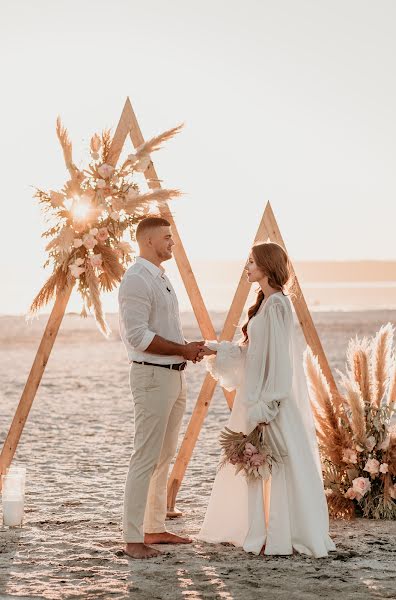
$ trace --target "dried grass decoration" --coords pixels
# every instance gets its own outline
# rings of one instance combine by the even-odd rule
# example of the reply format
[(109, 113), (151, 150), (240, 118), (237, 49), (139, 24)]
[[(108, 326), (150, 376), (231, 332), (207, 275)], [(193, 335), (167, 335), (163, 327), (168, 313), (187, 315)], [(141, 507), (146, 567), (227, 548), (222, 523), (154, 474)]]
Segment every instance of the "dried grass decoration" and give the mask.
[(253, 481), (260, 478), (264, 480), (268, 480), (272, 472), (273, 465), (281, 461), (281, 456), (276, 454), (265, 435), (265, 426), (258, 425), (250, 434), (246, 435), (241, 432), (235, 432), (226, 427), (220, 434), (220, 445), (223, 451), (223, 456), (219, 465), (219, 469), (223, 468), (227, 463), (235, 466), (235, 475), (241, 472), (249, 480)]
[(394, 328), (389, 322), (372, 338), (355, 339), (348, 342), (346, 374), (339, 372), (344, 395), (333, 398), (327, 381), (310, 349), (305, 353), (305, 367), (315, 419), (322, 460), (324, 483), (330, 514), (335, 517), (350, 518), (356, 515), (377, 519), (396, 519), (396, 425), (392, 425), (396, 404), (396, 353), (393, 346)]
[(109, 164), (109, 154), (111, 143), (110, 131), (106, 130), (101, 135), (95, 134), (90, 141), (91, 161), (87, 169), (81, 170), (72, 161), (72, 146), (67, 132), (58, 117), (56, 129), (70, 177), (61, 191), (44, 192), (38, 188), (35, 195), (43, 207), (51, 227), (41, 235), (50, 240), (46, 247), (48, 254), (44, 267), (53, 266), (53, 273), (32, 302), (28, 316), (33, 316), (57, 295), (62, 293), (77, 281), (83, 303), (82, 316), (87, 316), (87, 312), (92, 310), (99, 328), (105, 336), (111, 333), (104, 317), (100, 295), (102, 291), (111, 291), (117, 286), (132, 258), (132, 247), (124, 238), (124, 233), (129, 232), (131, 240), (135, 240), (135, 226), (149, 211), (151, 203), (160, 204), (181, 195), (176, 189), (159, 189), (141, 194), (134, 178), (136, 172), (144, 172), (151, 163), (150, 153), (159, 149), (163, 143), (179, 132), (182, 126), (171, 129), (141, 145), (134, 154), (130, 154), (118, 169)]

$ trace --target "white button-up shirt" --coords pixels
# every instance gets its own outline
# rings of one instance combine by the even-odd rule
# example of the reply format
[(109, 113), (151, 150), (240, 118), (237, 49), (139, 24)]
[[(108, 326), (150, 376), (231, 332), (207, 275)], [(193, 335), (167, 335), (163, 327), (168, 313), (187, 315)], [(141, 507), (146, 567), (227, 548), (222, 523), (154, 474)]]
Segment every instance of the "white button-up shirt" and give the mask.
[(120, 334), (125, 346), (130, 361), (145, 361), (157, 364), (168, 364), (179, 363), (185, 360), (182, 356), (174, 355), (159, 355), (145, 352), (156, 334), (167, 340), (181, 344), (185, 344), (180, 318), (178, 302), (173, 288), (163, 269), (158, 267), (144, 258), (137, 257), (135, 263), (126, 271), (121, 282), (118, 295), (119, 305)]

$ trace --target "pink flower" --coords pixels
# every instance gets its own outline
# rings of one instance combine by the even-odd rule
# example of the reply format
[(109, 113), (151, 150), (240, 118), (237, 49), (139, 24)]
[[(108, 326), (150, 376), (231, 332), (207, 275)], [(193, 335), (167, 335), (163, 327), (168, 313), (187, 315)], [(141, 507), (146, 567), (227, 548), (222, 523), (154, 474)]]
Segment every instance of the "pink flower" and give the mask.
[(355, 447), (357, 452), (361, 453), (362, 452), (364, 451), (364, 448), (358, 444)]
[(258, 467), (265, 463), (265, 458), (262, 454), (256, 453), (250, 458), (250, 464), (255, 467)]
[(343, 462), (356, 464), (357, 462), (357, 452), (349, 448), (343, 450), (343, 454), (342, 458)]
[(245, 448), (244, 453), (248, 456), (252, 456), (252, 455), (257, 453), (258, 451), (256, 447), (250, 443), (249, 442), (245, 444)]
[(83, 241), (79, 238), (75, 238), (73, 241), (74, 248), (78, 248), (82, 246), (83, 245)]
[(83, 258), (78, 258), (76, 259), (74, 264), (79, 267), (83, 265), (85, 261)]
[(390, 441), (390, 436), (389, 433), (381, 443), (377, 445), (377, 449), (386, 451), (389, 447)]
[(326, 487), (325, 492), (326, 497), (327, 497), (333, 494), (333, 490), (331, 488), (327, 488)]
[(100, 176), (104, 179), (110, 178), (115, 169), (112, 166), (105, 163), (98, 168), (98, 172)]
[(376, 444), (376, 440), (374, 436), (369, 436), (371, 437), (368, 437), (365, 443), (365, 446), (368, 451), (371, 452), (374, 448)]
[(352, 499), (350, 500), (356, 499), (360, 500), (362, 497), (362, 495), (357, 492), (351, 486), (344, 495), (345, 498)]
[(109, 238), (109, 233), (106, 227), (102, 227), (104, 228), (100, 228), (97, 234), (97, 239), (102, 242)]
[(364, 466), (363, 470), (368, 472), (372, 475), (374, 475), (378, 474), (380, 464), (378, 460), (374, 459), (368, 459), (365, 466)]
[(95, 236), (98, 234), (98, 229), (96, 228), (92, 228), (89, 232), (90, 235)]
[(102, 189), (106, 187), (106, 181), (103, 179), (98, 179), (96, 183), (97, 187), (97, 188)]
[(382, 463), (379, 468), (379, 471), (384, 474), (388, 472), (388, 463)]
[(371, 488), (371, 484), (369, 479), (368, 478), (358, 477), (359, 478), (355, 478), (352, 482), (352, 489), (363, 497)]
[(116, 211), (114, 211), (110, 213), (110, 216), (112, 220), (118, 221), (120, 220), (120, 216), (118, 212)]
[(88, 249), (93, 249), (97, 243), (97, 240), (91, 235), (88, 234), (83, 237), (83, 245)]
[(93, 268), (94, 267), (100, 268), (102, 265), (102, 255), (98, 253), (99, 254), (94, 254), (94, 255), (90, 257), (90, 262)]

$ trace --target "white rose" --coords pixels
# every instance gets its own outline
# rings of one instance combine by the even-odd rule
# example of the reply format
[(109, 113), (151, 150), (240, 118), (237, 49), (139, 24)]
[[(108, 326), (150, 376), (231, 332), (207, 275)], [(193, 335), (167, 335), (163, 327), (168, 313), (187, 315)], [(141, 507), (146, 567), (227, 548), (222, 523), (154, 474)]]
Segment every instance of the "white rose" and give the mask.
[(114, 168), (114, 167), (105, 163), (98, 168), (98, 172), (103, 179), (107, 179), (107, 178), (111, 177), (115, 169)]
[(384, 474), (388, 472), (388, 463), (382, 463), (379, 468), (379, 471)]

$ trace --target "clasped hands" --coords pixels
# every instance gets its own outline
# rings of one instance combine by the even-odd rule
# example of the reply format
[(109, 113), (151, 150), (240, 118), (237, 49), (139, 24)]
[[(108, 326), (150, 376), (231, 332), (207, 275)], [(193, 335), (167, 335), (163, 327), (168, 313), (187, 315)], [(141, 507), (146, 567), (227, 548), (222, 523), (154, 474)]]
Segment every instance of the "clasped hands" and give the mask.
[(200, 341), (198, 342), (190, 342), (185, 344), (184, 349), (183, 355), (185, 359), (193, 362), (194, 363), (200, 362), (205, 356), (209, 356), (217, 353), (215, 351), (211, 350), (205, 345), (205, 341)]

